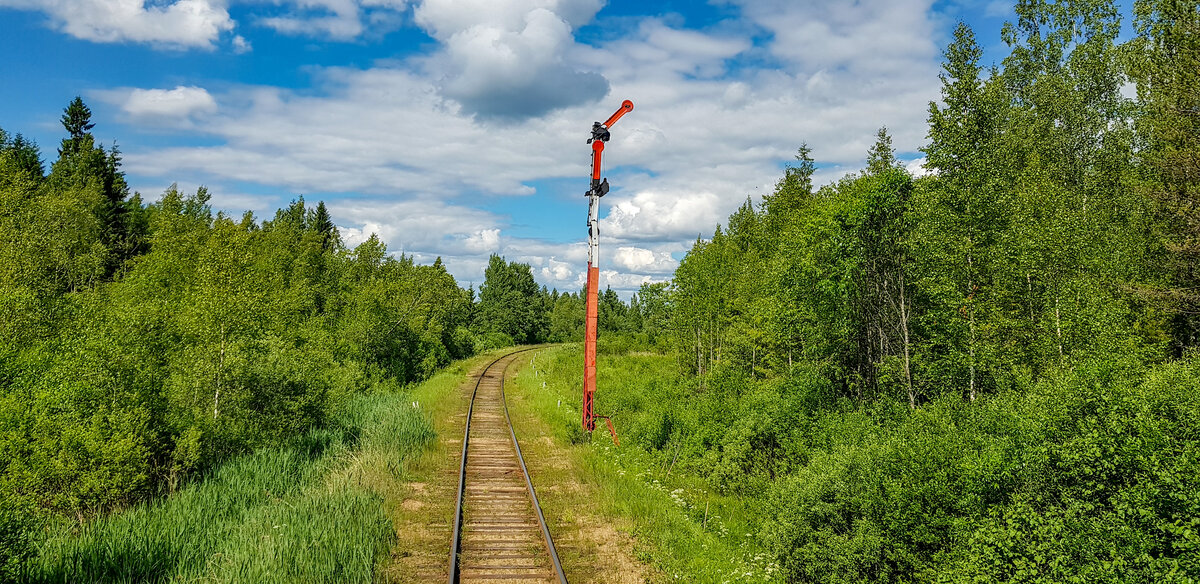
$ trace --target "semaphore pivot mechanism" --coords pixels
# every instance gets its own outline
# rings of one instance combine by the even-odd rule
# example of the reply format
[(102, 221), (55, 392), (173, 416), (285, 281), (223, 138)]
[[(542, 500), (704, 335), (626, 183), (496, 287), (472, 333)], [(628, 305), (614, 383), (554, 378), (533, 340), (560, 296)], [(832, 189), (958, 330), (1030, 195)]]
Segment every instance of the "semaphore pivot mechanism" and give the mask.
[(626, 99), (617, 111), (604, 122), (595, 122), (592, 127), (592, 135), (588, 142), (592, 148), (592, 167), (590, 187), (586, 194), (589, 199), (588, 220), (588, 260), (585, 323), (585, 343), (582, 418), (583, 429), (587, 432), (593, 432), (597, 418), (605, 418), (614, 442), (618, 442), (611, 420), (604, 416), (597, 416), (594, 411), (594, 394), (596, 390), (596, 351), (598, 316), (598, 261), (599, 241), (598, 214), (600, 198), (609, 192), (609, 184), (606, 178), (601, 178), (602, 156), (606, 143), (611, 137), (610, 128), (633, 108), (633, 103)]

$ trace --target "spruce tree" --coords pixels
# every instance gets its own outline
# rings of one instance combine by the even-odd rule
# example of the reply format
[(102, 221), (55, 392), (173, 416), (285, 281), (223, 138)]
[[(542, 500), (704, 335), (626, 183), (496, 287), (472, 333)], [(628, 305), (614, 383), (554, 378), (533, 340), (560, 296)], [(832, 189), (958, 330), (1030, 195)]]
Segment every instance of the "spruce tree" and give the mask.
[(85, 140), (90, 141), (91, 137), (90, 130), (95, 126), (91, 121), (91, 110), (84, 103), (80, 97), (76, 96), (65, 109), (60, 121), (68, 133), (68, 138), (64, 139), (58, 155), (71, 154), (77, 152), (82, 148)]
[(768, 230), (771, 235), (777, 236), (792, 219), (797, 216), (798, 212), (813, 196), (812, 176), (815, 171), (815, 163), (811, 155), (812, 149), (804, 142), (799, 148), (795, 158), (797, 164), (788, 165), (782, 179), (778, 181), (772, 194), (764, 196), (762, 206), (767, 216)]
[[(321, 245), (323, 250), (327, 251), (331, 249), (337, 239), (337, 233), (336, 228), (331, 219), (324, 202), (320, 200), (309, 222), (308, 228), (321, 235)], [(440, 257), (437, 262), (440, 264)]]
[(14, 138), (8, 147), (17, 167), (37, 179), (43, 178), (44, 174), (44, 167), (40, 156), (40, 152), (36, 144), (18, 133)]

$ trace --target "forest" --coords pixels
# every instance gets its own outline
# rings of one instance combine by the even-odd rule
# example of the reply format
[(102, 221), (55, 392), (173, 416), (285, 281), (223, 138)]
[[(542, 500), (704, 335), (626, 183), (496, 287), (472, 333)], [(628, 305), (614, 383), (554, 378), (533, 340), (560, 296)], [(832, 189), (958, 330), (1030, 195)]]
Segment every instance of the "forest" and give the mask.
[[(61, 121), (66, 134), (47, 173), (36, 143), (0, 131), (0, 371), (0, 575), (15, 568), (34, 551), (33, 534), (46, 516), (67, 516), (82, 522), (173, 492), (239, 454), (287, 441), (298, 429), (323, 426), (357, 394), (386, 391), (426, 378), (449, 362), (496, 346), (582, 339), (583, 312), (579, 293), (550, 292), (535, 283), (529, 265), (492, 257), (479, 290), (461, 288), (440, 263), (417, 265), (411, 257), (391, 255), (375, 235), (352, 249), (344, 246), (323, 202), (311, 207), (300, 197), (269, 220), (213, 212), (205, 188), (186, 194), (173, 187), (149, 204), (126, 186), (119, 149), (95, 143), (91, 110), (78, 97), (65, 108)], [(610, 289), (604, 295), (605, 327), (624, 326), (628, 310)]]
[(1019, 2), (1002, 35), (1011, 52), (999, 65), (986, 67), (971, 27), (960, 23), (944, 54), (940, 100), (929, 105), (925, 176), (914, 178), (896, 161), (886, 129), (879, 130), (864, 169), (820, 188), (812, 183), (818, 153), (803, 145), (771, 195), (747, 202), (707, 239), (697, 241), (678, 267), (668, 292), (670, 345), (679, 377), (660, 376), (618, 396), (613, 407), (645, 449), (660, 452), (662, 466), (684, 465), (719, 491), (752, 500), (765, 511), (757, 532), (786, 582), (1196, 582), (1200, 577), (1200, 410), (1197, 346), (1200, 302), (1200, 11), (1196, 2), (1145, 0), (1133, 3), (1133, 38), (1120, 42), (1121, 14), (1112, 1), (1083, 0), (1064, 2)]
[[(610, 289), (600, 296), (602, 380), (598, 403), (618, 423), (627, 447), (758, 511), (746, 535), (772, 558), (763, 582), (1200, 582), (1200, 190), (1200, 4), (1182, 0), (1137, 0), (1128, 15), (1108, 0), (1021, 1), (1001, 33), (1010, 55), (989, 66), (971, 28), (961, 23), (943, 54), (940, 98), (927, 109), (926, 175), (914, 178), (897, 160), (886, 128), (879, 129), (865, 168), (824, 187), (812, 181), (821, 154), (803, 144), (771, 194), (745, 203), (709, 238), (696, 240), (669, 283), (646, 284), (626, 304)], [(0, 575), (15, 574), (38, 552), (40, 525), (66, 518), (80, 523), (176, 492), (239, 454), (286, 441), (294, 428), (322, 428), (356, 395), (393, 392), (475, 352), (513, 344), (572, 343), (582, 338), (583, 297), (538, 287), (528, 265), (492, 256), (479, 291), (461, 288), (440, 263), (419, 265), (373, 238), (351, 249), (343, 244), (325, 206), (298, 199), (269, 220), (213, 214), (205, 189), (189, 194), (171, 188), (150, 204), (128, 191), (118, 149), (94, 143), (90, 111), (78, 98), (63, 111), (64, 138), (47, 172), (36, 144), (0, 133)], [(560, 358), (562, 386), (575, 392), (577, 352)], [(563, 426), (575, 443), (588, 437)]]

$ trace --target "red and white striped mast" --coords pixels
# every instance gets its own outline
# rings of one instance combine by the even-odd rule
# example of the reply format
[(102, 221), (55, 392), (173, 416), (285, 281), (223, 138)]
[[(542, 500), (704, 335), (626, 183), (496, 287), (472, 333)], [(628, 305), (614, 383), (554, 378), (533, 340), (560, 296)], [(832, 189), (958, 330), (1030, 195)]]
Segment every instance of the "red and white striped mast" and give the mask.
[(589, 198), (588, 221), (588, 262), (586, 294), (584, 368), (582, 411), (582, 423), (584, 431), (591, 433), (595, 428), (595, 420), (599, 417), (605, 418), (613, 439), (617, 442), (615, 430), (608, 416), (597, 416), (594, 411), (594, 396), (596, 389), (596, 353), (598, 318), (598, 264), (599, 238), (598, 219), (599, 199), (610, 191), (607, 179), (601, 179), (602, 154), (606, 143), (610, 138), (610, 128), (622, 117), (633, 109), (633, 103), (626, 99), (617, 111), (604, 123), (594, 122), (592, 129), (592, 136), (588, 141), (592, 148), (591, 186), (585, 195)]

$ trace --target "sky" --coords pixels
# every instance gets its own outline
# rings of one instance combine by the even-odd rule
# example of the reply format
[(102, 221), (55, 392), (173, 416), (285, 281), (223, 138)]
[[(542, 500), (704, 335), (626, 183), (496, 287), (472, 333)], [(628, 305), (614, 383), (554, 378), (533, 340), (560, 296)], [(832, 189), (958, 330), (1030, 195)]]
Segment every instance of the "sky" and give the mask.
[(94, 136), (107, 146), (119, 145), (130, 186), (153, 202), (174, 182), (187, 192), (206, 185), (214, 208), (239, 218), (248, 209), (264, 220), (296, 198), (325, 202), (346, 243), (353, 247), (375, 232), (391, 250), (430, 264), (438, 256), (462, 286), (479, 285), (490, 253), (530, 264), (536, 280), (552, 289), (578, 291), (584, 283), (590, 124), (604, 120), (628, 98), (636, 107), (615, 126), (605, 152), (605, 174), (613, 189), (601, 202), (601, 282), (627, 297), (643, 283), (667, 280), (697, 237), (708, 237), (739, 204), (768, 195), (802, 142), (812, 147), (818, 185), (861, 169), (877, 129), (887, 126), (899, 159), (920, 174), (929, 103), (939, 97), (941, 54), (959, 20), (972, 25), (984, 50), (984, 65), (999, 63), (1007, 52), (998, 35), (1003, 21), (1013, 18), (1010, 3), (999, 0), (715, 0), (708, 1), (553, 0), (0, 0), (0, 127), (36, 141), (47, 159), (65, 134), (58, 119), (70, 99), (79, 94), (93, 111)]

